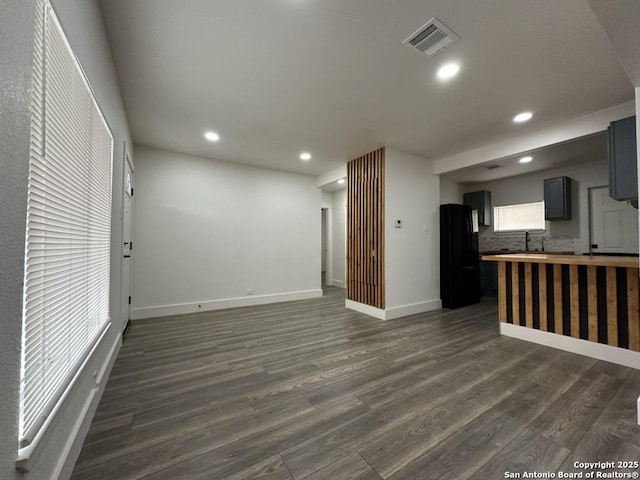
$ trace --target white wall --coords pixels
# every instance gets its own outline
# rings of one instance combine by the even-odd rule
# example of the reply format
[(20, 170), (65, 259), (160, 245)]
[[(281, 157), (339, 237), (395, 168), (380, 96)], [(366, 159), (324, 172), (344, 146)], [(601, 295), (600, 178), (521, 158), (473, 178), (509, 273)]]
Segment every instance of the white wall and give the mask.
[[(68, 479), (77, 457), (120, 343), (119, 328), (111, 328), (77, 381), (69, 396), (25, 466), (30, 469), (30, 473), (20, 476), (16, 474), (18, 397), (20, 364), (22, 293), (29, 136), (29, 110), (35, 7), (34, 0), (12, 0), (0, 2), (0, 80), (0, 112), (0, 159), (1, 163), (0, 190), (2, 225), (0, 232), (0, 364), (0, 479)], [(122, 194), (122, 175), (124, 143), (131, 144), (125, 112), (99, 7), (96, 1), (53, 0), (53, 5), (72, 47), (80, 61), (114, 136), (113, 205), (112, 214), (111, 309), (113, 326), (123, 323), (117, 316), (120, 311), (120, 259), (121, 225), (119, 216)], [(92, 375), (95, 370), (105, 373), (104, 380), (97, 391)]]
[[(133, 319), (194, 311), (212, 309), (321, 295), (320, 257), (321, 241), (321, 195), (313, 177), (246, 166), (144, 147), (135, 147), (137, 185), (135, 208), (133, 290)], [(247, 296), (249, 288), (255, 292)]]
[(332, 261), (333, 267), (333, 275), (331, 281), (332, 285), (346, 288), (346, 214), (347, 190), (344, 189), (333, 192), (333, 196), (332, 235), (333, 239), (332, 243), (333, 249)]
[[(572, 220), (547, 222), (545, 236), (557, 237), (558, 245), (570, 245), (574, 247), (577, 254), (588, 253), (589, 249), (589, 209), (588, 188), (593, 187), (608, 185), (608, 168), (607, 159), (603, 160), (576, 165), (572, 165), (479, 184), (463, 185), (463, 192), (469, 192), (479, 190), (487, 190), (491, 192), (493, 206), (540, 201), (544, 199), (544, 179), (560, 176), (569, 176), (572, 180)], [(493, 226), (481, 228), (481, 236), (493, 235)], [(533, 239), (532, 248), (538, 248), (537, 239)], [(546, 244), (545, 249), (554, 249), (550, 244)], [(524, 236), (520, 234), (523, 243), (520, 247), (524, 248)], [(564, 237), (564, 241), (558, 237)]]
[(463, 200), (463, 189), (461, 184), (440, 178), (440, 204), (445, 204), (450, 203), (457, 204), (461, 204)]
[(0, 415), (0, 479), (16, 478), (15, 468), (18, 440), (18, 409), (20, 382), (21, 319), (22, 309), (22, 285), (24, 269), (24, 257), (30, 118), (30, 85), (32, 73), (33, 40), (35, 11), (35, 2), (31, 0), (0, 1), (0, 93), (0, 182), (0, 218), (2, 226), (0, 230), (0, 313)]
[[(385, 158), (385, 287), (386, 291), (385, 308), (389, 319), (401, 314), (405, 315), (440, 307), (439, 282), (439, 207), (440, 201), (439, 178), (433, 175), (433, 162), (386, 147)], [(395, 219), (402, 219), (402, 228), (394, 228)]]

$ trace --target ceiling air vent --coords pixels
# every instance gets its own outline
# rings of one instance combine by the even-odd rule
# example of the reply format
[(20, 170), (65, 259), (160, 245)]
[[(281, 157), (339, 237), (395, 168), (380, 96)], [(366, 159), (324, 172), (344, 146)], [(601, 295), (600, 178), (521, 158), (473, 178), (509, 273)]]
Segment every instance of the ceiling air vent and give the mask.
[(485, 167), (485, 168), (489, 170), (498, 169), (496, 168), (501, 168), (501, 165), (497, 164), (492, 164)]
[(445, 48), (460, 40), (458, 36), (440, 21), (434, 17), (404, 41), (403, 43), (411, 48), (418, 53), (425, 56), (430, 57), (435, 55)]

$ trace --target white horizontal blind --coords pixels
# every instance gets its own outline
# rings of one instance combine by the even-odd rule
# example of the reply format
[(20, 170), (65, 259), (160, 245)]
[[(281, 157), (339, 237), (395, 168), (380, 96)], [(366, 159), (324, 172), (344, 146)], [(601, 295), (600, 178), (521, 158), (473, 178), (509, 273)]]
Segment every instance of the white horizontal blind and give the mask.
[(32, 136), (28, 193), (25, 265), (20, 433), (22, 447), (29, 444), (75, 374), (98, 337), (109, 322), (109, 295), (112, 165), (113, 139), (85, 77), (48, 2), (39, 2), (32, 102)]
[(544, 201), (537, 202), (494, 207), (494, 231), (498, 232), (513, 231), (545, 230), (544, 205)]

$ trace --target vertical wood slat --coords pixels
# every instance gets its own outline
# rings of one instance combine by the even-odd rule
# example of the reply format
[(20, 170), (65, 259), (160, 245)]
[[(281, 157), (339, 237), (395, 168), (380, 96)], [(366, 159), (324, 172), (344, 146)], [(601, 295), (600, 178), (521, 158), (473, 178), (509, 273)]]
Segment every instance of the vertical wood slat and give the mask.
[(616, 271), (616, 267), (606, 267), (606, 287), (607, 309), (607, 334), (608, 344), (612, 346), (618, 346), (618, 336), (617, 313), (617, 294)]
[(596, 266), (589, 265), (587, 268), (587, 293), (588, 323), (588, 340), (594, 342), (598, 342), (598, 323), (597, 300), (597, 277)]
[(640, 295), (638, 273), (637, 269), (627, 268), (627, 309), (629, 344), (629, 349), (640, 352)]
[(548, 331), (547, 303), (547, 272), (545, 264), (539, 264), (538, 272), (539, 302), (539, 306), (540, 330), (544, 331)]
[(560, 264), (553, 264), (553, 280), (554, 302), (554, 332), (562, 334), (563, 333), (563, 319), (562, 296), (562, 269)]
[(532, 273), (532, 263), (525, 263), (524, 268), (525, 296), (525, 323), (526, 327), (531, 328), (533, 327), (533, 314)]
[(577, 265), (569, 265), (570, 299), (570, 335), (575, 338), (580, 338), (579, 294), (578, 267)]
[(356, 159), (348, 163), (347, 220), (347, 299), (384, 309), (384, 147)]
[(507, 322), (507, 289), (506, 266), (506, 262), (500, 261), (502, 262), (498, 262), (498, 292), (499, 314), (499, 322)]
[(520, 323), (519, 286), (519, 265), (517, 262), (513, 262), (511, 270), (512, 274), (511, 276), (512, 296), (512, 316), (514, 325), (519, 325)]

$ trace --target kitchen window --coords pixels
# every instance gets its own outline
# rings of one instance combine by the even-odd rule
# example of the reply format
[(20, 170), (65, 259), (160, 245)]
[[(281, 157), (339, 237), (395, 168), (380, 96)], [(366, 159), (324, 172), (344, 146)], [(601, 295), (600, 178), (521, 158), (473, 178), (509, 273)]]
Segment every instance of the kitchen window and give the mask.
[(499, 206), (494, 207), (494, 232), (503, 232), (545, 230), (544, 201), (537, 202)]

